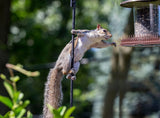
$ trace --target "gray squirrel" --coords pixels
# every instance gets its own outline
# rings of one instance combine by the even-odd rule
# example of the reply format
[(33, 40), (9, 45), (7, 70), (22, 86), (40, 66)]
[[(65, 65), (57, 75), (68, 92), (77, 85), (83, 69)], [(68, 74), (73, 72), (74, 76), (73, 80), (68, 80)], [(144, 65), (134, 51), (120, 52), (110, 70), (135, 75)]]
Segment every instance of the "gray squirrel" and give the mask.
[(98, 24), (96, 29), (92, 30), (72, 30), (71, 33), (77, 35), (77, 37), (73, 40), (75, 40), (74, 51), (74, 66), (75, 67), (71, 68), (71, 56), (72, 46), (72, 42), (69, 42), (64, 48), (59, 56), (57, 60), (54, 68), (50, 70), (45, 87), (44, 102), (43, 114), (43, 118), (53, 118), (53, 114), (51, 114), (47, 106), (47, 104), (50, 104), (53, 108), (57, 109), (61, 105), (63, 96), (61, 82), (64, 75), (66, 75), (66, 78), (74, 80), (76, 79), (76, 73), (78, 72), (80, 65), (80, 61), (84, 55), (85, 52), (91, 48), (104, 48), (110, 46), (116, 46), (116, 43), (114, 42), (110, 43), (103, 41), (106, 40), (107, 40), (112, 37), (111, 33), (106, 29), (103, 28)]

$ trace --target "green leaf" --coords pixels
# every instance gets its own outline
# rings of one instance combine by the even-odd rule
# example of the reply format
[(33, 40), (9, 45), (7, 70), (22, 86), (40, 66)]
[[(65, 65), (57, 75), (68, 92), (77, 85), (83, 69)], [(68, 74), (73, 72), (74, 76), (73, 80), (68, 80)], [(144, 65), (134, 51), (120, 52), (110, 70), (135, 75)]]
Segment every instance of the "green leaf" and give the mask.
[(62, 111), (63, 107), (64, 107), (66, 106), (62, 106), (58, 108), (57, 111), (60, 112)]
[(10, 97), (13, 98), (14, 91), (13, 88), (9, 83), (5, 82), (4, 81), (4, 85)]
[(29, 110), (27, 113), (27, 118), (33, 118), (33, 116), (31, 112)]
[(64, 116), (65, 112), (67, 108), (66, 106), (63, 106), (59, 108), (58, 111), (59, 111), (61, 116)]
[(3, 78), (1, 79), (6, 80), (6, 76), (4, 74), (0, 74), (0, 78)]
[(11, 109), (13, 105), (12, 101), (7, 97), (1, 96), (0, 94), (0, 102), (4, 104), (10, 108)]
[(22, 92), (18, 91), (14, 93), (14, 98), (13, 99), (14, 103), (18, 103), (21, 99), (22, 101), (22, 99), (24, 96), (24, 94)]
[(23, 107), (25, 108), (26, 107), (30, 104), (30, 101), (29, 100), (25, 100), (22, 106)]
[(12, 111), (10, 111), (9, 116), (9, 118), (15, 118), (15, 113)]
[(13, 76), (15, 77), (10, 77), (10, 80), (14, 82), (16, 82), (20, 80), (19, 76)]
[(59, 114), (61, 113), (57, 111), (59, 110), (53, 109), (53, 112), (54, 118), (61, 118), (63, 117)]
[(18, 100), (20, 92), (19, 91), (15, 91), (17, 92), (14, 92), (14, 96), (13, 99), (14, 103), (18, 103), (19, 102), (19, 98)]
[(30, 105), (30, 101), (28, 100), (26, 100), (22, 105), (18, 104), (20, 105), (14, 110), (16, 114), (18, 114), (22, 111), (21, 110), (28, 106), (29, 103)]
[(49, 104), (47, 104), (47, 106), (50, 112), (53, 114), (53, 107)]
[(1, 114), (0, 117), (0, 118), (4, 118)]
[(10, 111), (8, 112), (4, 115), (4, 118), (9, 118)]
[(17, 118), (23, 118), (21, 117), (25, 114), (26, 110), (24, 109), (22, 109), (18, 115)]
[(18, 98), (19, 101), (23, 99), (22, 98), (24, 97), (24, 94), (21, 92), (20, 91)]
[(62, 118), (60, 114), (60, 111), (59, 111), (55, 109), (53, 109), (53, 107), (49, 104), (47, 104), (47, 106), (52, 114), (53, 114), (54, 118)]
[(75, 109), (74, 105), (73, 107), (69, 108), (66, 112), (64, 116), (64, 118), (70, 118), (70, 116), (73, 112)]

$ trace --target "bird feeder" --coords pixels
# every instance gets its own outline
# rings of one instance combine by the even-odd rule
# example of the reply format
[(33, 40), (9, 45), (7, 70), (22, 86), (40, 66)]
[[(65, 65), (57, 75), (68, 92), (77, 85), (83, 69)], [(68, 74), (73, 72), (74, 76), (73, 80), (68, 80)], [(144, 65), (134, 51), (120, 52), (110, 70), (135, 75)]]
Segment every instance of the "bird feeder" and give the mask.
[(160, 5), (160, 0), (126, 0), (128, 1), (124, 1), (120, 4), (122, 7), (133, 8), (134, 20), (134, 36), (129, 36), (125, 38), (121, 39), (121, 43), (120, 44), (121, 46), (134, 47), (149, 47), (160, 46), (160, 36), (159, 38), (160, 32), (160, 10), (159, 3)]

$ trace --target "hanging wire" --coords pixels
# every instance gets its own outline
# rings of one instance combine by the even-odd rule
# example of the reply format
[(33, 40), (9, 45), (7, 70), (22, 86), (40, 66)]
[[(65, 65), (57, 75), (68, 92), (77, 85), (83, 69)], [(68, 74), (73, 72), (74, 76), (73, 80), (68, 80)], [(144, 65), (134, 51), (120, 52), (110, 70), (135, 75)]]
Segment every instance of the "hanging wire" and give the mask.
[[(70, 0), (70, 7), (72, 7), (72, 29), (75, 29), (75, 16), (76, 4), (76, 0)], [(70, 80), (70, 107), (74, 106), (73, 105), (73, 80)], [(74, 66), (74, 36), (72, 33), (72, 55), (71, 66), (71, 70)]]

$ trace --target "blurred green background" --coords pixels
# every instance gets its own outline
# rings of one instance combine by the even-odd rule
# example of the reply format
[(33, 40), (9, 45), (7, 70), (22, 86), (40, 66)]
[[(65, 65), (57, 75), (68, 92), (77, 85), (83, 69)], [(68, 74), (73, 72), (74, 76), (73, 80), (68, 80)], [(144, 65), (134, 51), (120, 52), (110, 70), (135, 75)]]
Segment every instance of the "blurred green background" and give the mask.
[[(77, 75), (77, 79), (74, 83), (74, 105), (76, 109), (74, 113), (75, 118), (153, 118), (159, 118), (160, 80), (159, 72), (160, 66), (160, 60), (159, 56), (160, 52), (160, 47), (148, 48), (139, 48), (109, 47), (105, 49), (91, 49), (85, 54), (83, 62), (86, 63), (81, 65), (80, 70)], [(25, 99), (29, 99), (31, 102), (28, 108), (33, 113), (35, 118), (40, 116), (42, 114), (43, 100), (44, 87), (49, 69), (49, 68), (53, 67), (53, 62), (55, 62), (60, 52), (63, 48), (71, 39), (70, 31), (72, 27), (72, 11), (69, 0), (0, 0), (0, 73), (8, 74), (8, 71), (5, 66), (6, 63), (19, 64), (23, 64), (25, 69), (33, 71), (37, 70), (41, 73), (39, 77), (35, 78), (28, 78), (18, 73), (23, 79), (18, 83), (18, 87), (25, 95)], [(76, 29), (95, 29), (97, 24), (101, 24), (105, 28), (109, 29), (113, 36), (110, 41), (116, 41), (123, 36), (133, 34), (133, 15), (131, 9), (123, 8), (119, 5), (122, 0), (77, 0), (76, 17)], [(63, 105), (70, 107), (69, 106), (69, 87), (70, 81), (64, 78), (63, 83), (63, 90), (64, 94)], [(0, 103), (0, 114), (6, 113), (7, 108)], [(3, 87), (1, 79), (0, 81), (0, 94), (6, 95), (6, 92)]]

